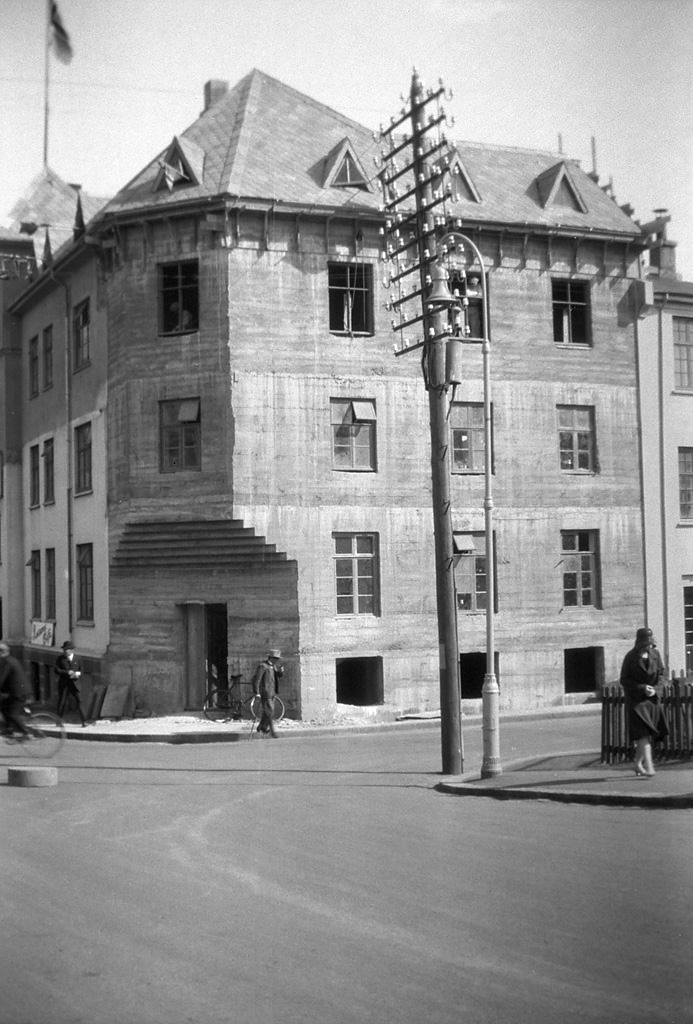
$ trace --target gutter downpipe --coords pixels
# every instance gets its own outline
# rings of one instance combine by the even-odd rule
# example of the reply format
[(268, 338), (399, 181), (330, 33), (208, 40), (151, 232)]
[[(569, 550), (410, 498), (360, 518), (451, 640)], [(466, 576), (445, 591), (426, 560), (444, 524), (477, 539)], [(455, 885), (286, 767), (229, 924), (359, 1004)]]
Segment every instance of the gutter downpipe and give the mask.
[(670, 635), (667, 549), (667, 513), (666, 490), (665, 441), (664, 392), (663, 311), (667, 297), (666, 293), (657, 309), (658, 377), (658, 397), (659, 471), (659, 498), (661, 527), (660, 531), (662, 587), (663, 643), (664, 647), (663, 658), (665, 666), (669, 669), (670, 663)]
[(51, 268), (49, 275), (54, 282), (63, 288), (65, 297), (64, 326), (64, 343), (65, 347), (64, 364), (64, 387), (66, 434), (65, 440), (66, 448), (66, 472), (67, 476), (66, 497), (67, 573), (68, 595), (68, 635), (72, 635), (74, 614), (73, 600), (74, 584), (73, 557), (73, 491), (72, 487), (73, 475), (72, 415), (71, 360), (70, 313), (71, 298), (69, 285), (60, 279)]

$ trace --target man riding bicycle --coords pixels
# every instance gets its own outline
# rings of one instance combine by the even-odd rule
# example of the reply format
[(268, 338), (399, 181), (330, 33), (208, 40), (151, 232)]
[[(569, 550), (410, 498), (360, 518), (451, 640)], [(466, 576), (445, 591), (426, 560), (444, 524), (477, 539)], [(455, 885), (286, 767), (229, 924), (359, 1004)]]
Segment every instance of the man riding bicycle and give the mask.
[(5, 721), (5, 728), (8, 733), (18, 733), (22, 735), (31, 735), (24, 722), (24, 705), (26, 690), (26, 679), (20, 662), (11, 656), (9, 646), (4, 642), (0, 640), (0, 709)]

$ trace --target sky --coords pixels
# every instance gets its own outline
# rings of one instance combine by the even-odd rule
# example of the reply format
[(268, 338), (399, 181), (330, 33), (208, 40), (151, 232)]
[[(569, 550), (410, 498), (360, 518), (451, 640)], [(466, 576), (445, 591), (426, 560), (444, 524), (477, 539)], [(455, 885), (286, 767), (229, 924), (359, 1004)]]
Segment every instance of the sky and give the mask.
[[(94, 195), (111, 196), (197, 118), (202, 110), (204, 82), (214, 78), (234, 84), (255, 67), (374, 130), (401, 112), (415, 66), (428, 88), (441, 81), (454, 95), (444, 106), (456, 123), (447, 133), (453, 139), (556, 151), (579, 160), (586, 171), (597, 169), (602, 185), (612, 181), (617, 203), (634, 206), (636, 219), (646, 224), (657, 207), (670, 210), (669, 237), (677, 242), (677, 269), (684, 279), (693, 282), (693, 0), (246, 0), (58, 0), (59, 11), (74, 53), (69, 65), (49, 60), (48, 164), (60, 177)], [(10, 210), (43, 167), (46, 0), (0, 0), (0, 38), (4, 55), (0, 69), (0, 225), (8, 226)]]

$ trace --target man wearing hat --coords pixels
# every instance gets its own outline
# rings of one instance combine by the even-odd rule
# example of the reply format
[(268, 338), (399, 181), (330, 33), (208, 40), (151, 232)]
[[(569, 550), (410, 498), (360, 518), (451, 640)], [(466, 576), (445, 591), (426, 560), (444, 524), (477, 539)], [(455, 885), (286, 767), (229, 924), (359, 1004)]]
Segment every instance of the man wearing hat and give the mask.
[(24, 723), (23, 707), (26, 696), (26, 682), (24, 673), (20, 662), (11, 656), (9, 646), (4, 641), (0, 641), (0, 710), (4, 718), (7, 731), (27, 735), (28, 731)]
[(274, 726), (274, 701), (278, 688), (278, 680), (283, 674), (284, 668), (280, 661), (281, 651), (277, 649), (271, 649), (265, 659), (258, 666), (253, 679), (253, 692), (260, 695), (262, 712), (258, 728), (260, 734), (269, 735), (273, 738), (277, 738), (277, 733)]
[(74, 646), (71, 641), (65, 641), (62, 645), (62, 653), (58, 656), (55, 666), (55, 672), (58, 678), (58, 697), (57, 714), (62, 717), (69, 696), (73, 697), (83, 728), (87, 725), (82, 709), (80, 693), (78, 683), (82, 673), (82, 666), (74, 651)]

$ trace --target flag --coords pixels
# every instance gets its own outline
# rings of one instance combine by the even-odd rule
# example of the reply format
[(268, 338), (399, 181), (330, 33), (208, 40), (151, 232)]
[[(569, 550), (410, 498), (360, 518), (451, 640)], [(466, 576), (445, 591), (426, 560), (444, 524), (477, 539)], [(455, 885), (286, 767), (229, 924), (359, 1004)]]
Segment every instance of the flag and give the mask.
[(71, 62), (73, 54), (69, 36), (63, 25), (56, 2), (51, 2), (51, 8), (50, 21), (49, 44), (52, 44), (56, 57), (63, 63), (68, 64)]

